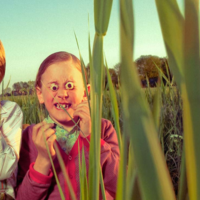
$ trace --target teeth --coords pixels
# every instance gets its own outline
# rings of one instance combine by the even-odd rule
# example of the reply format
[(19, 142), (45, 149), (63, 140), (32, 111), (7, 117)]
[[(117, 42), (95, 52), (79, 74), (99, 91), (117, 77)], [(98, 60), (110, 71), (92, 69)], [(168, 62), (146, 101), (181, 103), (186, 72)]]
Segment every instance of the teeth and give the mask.
[[(56, 104), (56, 106), (58, 109), (62, 109), (63, 106), (64, 108), (68, 109), (69, 105), (67, 104)], [(61, 107), (61, 106), (62, 106), (62, 107)]]

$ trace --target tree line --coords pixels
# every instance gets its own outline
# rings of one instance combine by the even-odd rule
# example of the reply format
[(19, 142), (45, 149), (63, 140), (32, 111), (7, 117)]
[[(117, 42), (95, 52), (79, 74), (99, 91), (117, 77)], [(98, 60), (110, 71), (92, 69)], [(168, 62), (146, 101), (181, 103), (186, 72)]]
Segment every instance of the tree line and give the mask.
[[(148, 84), (153, 87), (156, 86), (158, 79), (159, 81), (160, 73), (161, 71), (168, 79), (170, 82), (172, 79), (172, 74), (169, 68), (168, 62), (167, 58), (161, 58), (157, 56), (148, 55), (146, 56), (142, 56), (134, 61), (133, 63), (134, 63), (137, 69), (139, 77), (141, 81), (141, 86), (145, 88)], [(20, 95), (33, 94), (34, 92), (35, 81), (29, 81), (27, 82), (18, 82), (13, 84), (11, 89), (10, 87), (9, 87), (3, 90), (4, 95), (10, 96), (11, 94), (14, 95)], [(119, 87), (120, 73), (121, 64), (119, 63), (112, 68), (109, 68), (110, 76), (111, 74), (112, 81), (115, 87)], [(89, 80), (90, 78), (90, 70), (89, 63), (86, 67), (86, 70), (87, 74)], [(107, 85), (107, 78), (106, 67), (105, 70), (105, 80), (104, 78), (105, 88)], [(164, 82), (166, 81), (165, 79)]]
[[(142, 56), (133, 62), (133, 66), (136, 66), (139, 78), (141, 82), (141, 86), (146, 88), (149, 83), (150, 87), (155, 87), (160, 78), (164, 75), (166, 79), (163, 78), (162, 79), (162, 80), (165, 84), (167, 78), (171, 83), (172, 79), (172, 74), (169, 67), (167, 58), (161, 58), (157, 56), (148, 55), (146, 56)], [(114, 86), (119, 87), (121, 63), (117, 63), (114, 67), (109, 69), (109, 70)], [(86, 70), (89, 78), (90, 75), (89, 72), (90, 72), (89, 67), (89, 63), (86, 67)], [(107, 81), (106, 66), (105, 69), (105, 86), (107, 85)]]
[(32, 94), (34, 93), (35, 81), (31, 81), (25, 82), (19, 81), (21, 82), (17, 82), (12, 85), (12, 89), (11, 87), (8, 87), (2, 90), (4, 91), (2, 92), (4, 96), (8, 96), (15, 95), (13, 96), (23, 95)]

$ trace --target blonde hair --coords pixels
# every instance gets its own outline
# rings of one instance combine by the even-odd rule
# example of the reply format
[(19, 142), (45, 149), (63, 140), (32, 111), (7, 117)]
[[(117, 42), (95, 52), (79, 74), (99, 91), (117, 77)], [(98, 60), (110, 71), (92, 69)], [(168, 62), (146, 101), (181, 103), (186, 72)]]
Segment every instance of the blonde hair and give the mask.
[[(62, 52), (57, 52), (50, 55), (42, 62), (39, 68), (38, 72), (36, 76), (35, 87), (40, 87), (41, 89), (41, 79), (42, 75), (46, 70), (49, 66), (55, 63), (66, 61), (72, 61), (75, 65), (78, 70), (82, 73), (81, 67), (81, 63), (79, 59), (75, 56), (74, 55), (67, 52), (60, 51)], [(86, 80), (87, 82), (87, 76), (86, 71), (85, 69), (85, 74)]]
[(5, 73), (6, 62), (5, 57), (5, 51), (2, 43), (0, 40), (0, 82), (3, 80)]

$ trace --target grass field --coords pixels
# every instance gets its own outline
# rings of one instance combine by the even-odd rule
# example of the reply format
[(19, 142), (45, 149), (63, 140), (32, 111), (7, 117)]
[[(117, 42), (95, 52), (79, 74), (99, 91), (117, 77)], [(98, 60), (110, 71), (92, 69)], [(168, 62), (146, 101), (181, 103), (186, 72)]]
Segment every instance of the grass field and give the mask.
[[(143, 91), (145, 93), (146, 99), (150, 106), (153, 114), (154, 110), (154, 104), (156, 96), (157, 90), (161, 90), (161, 95), (159, 98), (161, 109), (160, 108), (159, 118), (158, 135), (162, 148), (169, 171), (171, 176), (174, 187), (176, 194), (178, 190), (178, 182), (180, 174), (180, 167), (182, 150), (183, 142), (183, 135), (182, 112), (182, 101), (179, 92), (176, 87), (160, 86), (156, 88), (144, 88)], [(15, 96), (5, 97), (2, 99), (16, 102), (20, 106), (22, 110), (24, 115), (23, 124), (27, 124), (38, 123), (48, 114), (43, 106), (39, 105), (36, 95), (29, 95), (25, 96)], [(112, 108), (109, 94), (110, 95), (109, 91), (104, 90), (103, 94), (102, 113), (102, 117), (110, 120), (114, 125), (114, 121), (112, 113)], [(121, 130), (123, 135), (123, 116), (122, 111), (121, 98), (119, 90), (116, 90), (117, 97), (119, 108), (120, 116), (119, 121)]]

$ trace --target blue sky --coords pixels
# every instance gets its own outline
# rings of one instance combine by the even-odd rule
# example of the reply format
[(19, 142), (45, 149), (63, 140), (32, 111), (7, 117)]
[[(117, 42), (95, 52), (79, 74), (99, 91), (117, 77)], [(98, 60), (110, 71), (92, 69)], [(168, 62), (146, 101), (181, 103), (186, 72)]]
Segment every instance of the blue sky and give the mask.
[[(78, 0), (68, 1), (66, 0), (52, 1), (45, 0), (41, 1), (37, 0), (33, 1), (21, 0), (7, 0), (5, 1), (0, 1), (0, 39), (5, 47), (7, 65), (6, 66), (6, 75), (4, 81), (6, 85), (11, 76), (10, 88), (16, 82), (34, 80), (40, 64), (48, 55), (57, 51), (67, 51), (79, 57), (78, 49), (75, 41), (74, 32), (76, 33), (83, 58), (86, 64), (88, 63), (88, 33), (90, 30), (91, 40), (91, 44), (93, 43), (94, 33), (93, 0)], [(154, 0), (133, 0), (135, 21), (134, 56), (134, 60), (143, 55), (156, 55), (162, 57), (166, 55), (157, 13)], [(104, 50), (109, 67), (112, 67), (119, 62), (119, 12), (118, 1), (114, 0), (107, 34), (104, 40)], [(182, 0), (179, 0), (180, 5), (182, 6)], [(89, 17), (89, 26), (88, 23), (88, 15)]]

